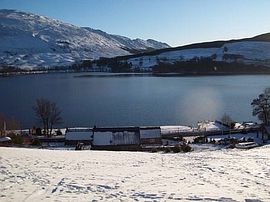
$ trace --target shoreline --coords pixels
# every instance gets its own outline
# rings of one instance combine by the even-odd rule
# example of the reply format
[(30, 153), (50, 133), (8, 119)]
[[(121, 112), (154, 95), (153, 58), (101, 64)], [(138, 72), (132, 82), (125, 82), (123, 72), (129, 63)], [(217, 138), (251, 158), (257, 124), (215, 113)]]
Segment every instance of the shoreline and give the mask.
[(35, 70), (31, 71), (24, 71), (4, 72), (0, 72), (0, 78), (2, 77), (23, 76), (31, 75), (44, 74), (58, 74), (79, 73), (89, 73), (89, 75), (84, 75), (74, 76), (75, 78), (94, 77), (142, 77), (146, 76), (151, 77), (196, 77), (215, 76), (250, 76), (254, 75), (258, 76), (263, 75), (270, 75), (270, 72), (241, 72), (235, 73), (231, 72), (209, 73), (182, 73), (170, 72), (166, 73), (148, 72), (111, 72), (99, 71), (101, 72), (95, 71), (84, 71), (64, 70)]

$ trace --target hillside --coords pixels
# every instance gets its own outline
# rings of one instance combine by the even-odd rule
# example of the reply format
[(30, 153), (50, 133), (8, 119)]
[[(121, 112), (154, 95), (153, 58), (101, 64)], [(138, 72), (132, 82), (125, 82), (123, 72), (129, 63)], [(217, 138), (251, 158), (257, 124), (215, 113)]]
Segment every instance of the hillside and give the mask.
[(109, 34), (103, 31), (94, 29), (87, 27), (84, 28), (94, 33), (101, 35), (107, 39), (116, 42), (121, 47), (125, 49), (127, 49), (139, 52), (146, 52), (144, 51), (148, 49), (152, 50), (157, 49), (162, 49), (167, 48), (170, 46), (168, 44), (156, 41), (152, 39), (143, 40), (138, 38), (136, 39), (130, 39), (130, 38), (118, 35), (115, 35)]
[(263, 34), (253, 37), (254, 38), (250, 38), (255, 41), (263, 41), (270, 42), (270, 33), (265, 33), (267, 34)]
[[(252, 73), (270, 73), (270, 33), (262, 34), (254, 37), (235, 40), (198, 43), (172, 48), (167, 44), (150, 39), (146, 40), (138, 39), (132, 39), (122, 36), (109, 34), (101, 30), (94, 29), (87, 27), (80, 27), (42, 16), (14, 10), (0, 10), (0, 70), (4, 71), (6, 67), (11, 67), (25, 69), (61, 68), (65, 69), (75, 64), (75, 68), (85, 67), (89, 68), (93, 67), (99, 70), (110, 69), (115, 72), (151, 71), (159, 73), (173, 72), (187, 74)], [(86, 64), (81, 62), (86, 60)]]
[(116, 57), (112, 60), (108, 60), (104, 63), (113, 69), (114, 72), (115, 60), (118, 64), (124, 64), (128, 67), (130, 71), (142, 71), (167, 72), (174, 72), (188, 74), (212, 74), (227, 73), (231, 74), (238, 73), (270, 73), (270, 35), (269, 33), (250, 38), (226, 41), (219, 41), (200, 43), (177, 47), (175, 48), (169, 48), (157, 50), (150, 52), (127, 56)]
[(83, 28), (46, 17), (37, 15), (30, 13), (13, 10), (8, 10), (2, 9), (0, 13), (0, 65), (5, 66), (6, 65), (29, 69), (46, 67), (50, 68), (60, 66), (68, 66), (76, 62), (86, 59), (92, 60), (101, 57), (113, 57), (121, 55), (128, 55), (135, 52), (148, 51), (150, 50), (170, 47), (166, 44), (152, 40), (147, 40), (137, 39), (133, 40), (126, 37), (107, 34), (106, 32), (89, 28)]

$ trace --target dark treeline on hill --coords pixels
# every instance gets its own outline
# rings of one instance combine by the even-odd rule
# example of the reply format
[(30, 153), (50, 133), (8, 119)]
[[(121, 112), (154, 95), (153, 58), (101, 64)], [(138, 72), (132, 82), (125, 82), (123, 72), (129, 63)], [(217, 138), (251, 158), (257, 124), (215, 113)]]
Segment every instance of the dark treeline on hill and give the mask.
[[(237, 61), (237, 59), (241, 59), (241, 56), (225, 54), (223, 58), (225, 60), (229, 59), (234, 62), (219, 61), (215, 61), (213, 57), (207, 57), (209, 58), (201, 57), (196, 57), (190, 60), (184, 61), (177, 61), (172, 63), (165, 60), (158, 60), (158, 64), (152, 68), (152, 73), (174, 73), (186, 75), (211, 75), (234, 74), (270, 74), (270, 68), (262, 65), (246, 64)], [(122, 61), (118, 58), (101, 58), (98, 60), (93, 61), (89, 60), (85, 60), (80, 63), (73, 64), (72, 66), (67, 69), (64, 67), (60, 68), (58, 67), (54, 69), (53, 68), (49, 69), (44, 68), (36, 69), (35, 71), (41, 70), (45, 70), (50, 72), (59, 71), (68, 71), (66, 70), (75, 71), (93, 71), (96, 67), (98, 71), (118, 73), (141, 72), (146, 72), (138, 67), (132, 67), (131, 63), (122, 60)], [(31, 72), (31, 70), (25, 70), (21, 69), (11, 66), (1, 66), (0, 73), (16, 73)]]
[(132, 68), (131, 64), (126, 61), (120, 61), (120, 59), (118, 58), (105, 58), (101, 57), (99, 60), (95, 60), (93, 61), (89, 60), (85, 60), (83, 61), (79, 64), (75, 64), (70, 67), (74, 70), (80, 71), (81, 70), (90, 69), (95, 68), (93, 67), (99, 68), (100, 71), (105, 71), (109, 68), (111, 72), (117, 73), (124, 72), (134, 72), (134, 70), (132, 70)]
[(131, 49), (123, 47), (121, 48), (125, 50), (126, 50), (132, 54), (135, 55), (133, 54), (137, 55), (135, 54), (140, 54), (149, 53), (155, 51), (156, 49), (149, 47), (145, 49)]
[(111, 69), (112, 72), (131, 72), (131, 66), (132, 68), (131, 64), (130, 64), (126, 61), (121, 61), (117, 58), (100, 58), (100, 59), (96, 61), (96, 65), (99, 67), (103, 67), (105, 66)]
[(90, 60), (83, 60), (82, 62), (78, 63), (74, 63), (70, 68), (76, 71), (80, 71), (84, 69), (91, 69), (92, 67), (93, 62)]
[(49, 67), (41, 67), (43, 66), (33, 69), (24, 69), (10, 65), (0, 65), (0, 74), (4, 74), (3, 75), (7, 74), (7, 75), (15, 73), (13, 74), (16, 74), (31, 73), (39, 71), (50, 72), (60, 72), (77, 71), (81, 71), (84, 69), (82, 65), (80, 64), (74, 64), (76, 65), (68, 66), (60, 66), (48, 68)]
[[(216, 55), (209, 57), (196, 57), (190, 60), (184, 61), (177, 61), (173, 63), (170, 63), (164, 60), (162, 61), (158, 60), (158, 64), (152, 68), (153, 73), (170, 73), (189, 74), (193, 75), (218, 74), (270, 74), (270, 68), (262, 65), (246, 64), (237, 61), (242, 59), (242, 55), (236, 55), (224, 54), (223, 61), (215, 61)], [(117, 57), (115, 58), (101, 58), (95, 61), (86, 60), (79, 64), (73, 65), (72, 69), (75, 70), (90, 69), (95, 66), (101, 70), (106, 68), (110, 68), (110, 71), (116, 73), (123, 72), (121, 73), (130, 72), (141, 72), (141, 69), (132, 67), (131, 63), (130, 63)], [(226, 62), (226, 60), (231, 60), (231, 62)]]
[(197, 75), (206, 75), (213, 74), (211, 75), (226, 74), (269, 74), (270, 72), (270, 67), (251, 65), (234, 62), (229, 63), (221, 61), (214, 61), (210, 58), (197, 58), (187, 61), (180, 61), (173, 63), (167, 63), (161, 62), (153, 68), (153, 73), (173, 73)]
[(0, 73), (4, 73), (17, 72), (22, 72), (27, 70), (22, 70), (13, 66), (7, 65), (1, 65), (0, 68)]

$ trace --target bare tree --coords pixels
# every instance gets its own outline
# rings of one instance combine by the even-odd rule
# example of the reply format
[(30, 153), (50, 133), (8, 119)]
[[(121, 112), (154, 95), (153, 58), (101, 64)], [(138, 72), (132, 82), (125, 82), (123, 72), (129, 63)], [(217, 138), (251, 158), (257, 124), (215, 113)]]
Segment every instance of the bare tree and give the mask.
[(49, 119), (50, 131), (50, 135), (51, 135), (53, 127), (53, 125), (60, 124), (62, 123), (61, 110), (57, 107), (55, 103), (51, 103), (51, 111)]
[(46, 135), (48, 135), (49, 116), (50, 107), (50, 103), (49, 101), (42, 98), (36, 100), (36, 105), (32, 107), (39, 122), (41, 122), (43, 124), (43, 128)]
[(52, 134), (52, 130), (54, 125), (62, 123), (61, 110), (57, 107), (56, 103), (50, 101), (46, 99), (41, 98), (36, 100), (36, 105), (32, 107), (34, 111), (36, 116), (37, 117), (39, 122), (43, 124), (45, 135), (50, 135)]
[(222, 123), (227, 125), (231, 127), (234, 122), (233, 119), (227, 114), (225, 112), (221, 118), (221, 121)]
[(258, 98), (254, 99), (251, 104), (253, 108), (253, 116), (257, 116), (259, 120), (261, 120), (264, 124), (269, 125), (270, 123), (270, 88), (266, 88), (263, 93), (258, 96)]

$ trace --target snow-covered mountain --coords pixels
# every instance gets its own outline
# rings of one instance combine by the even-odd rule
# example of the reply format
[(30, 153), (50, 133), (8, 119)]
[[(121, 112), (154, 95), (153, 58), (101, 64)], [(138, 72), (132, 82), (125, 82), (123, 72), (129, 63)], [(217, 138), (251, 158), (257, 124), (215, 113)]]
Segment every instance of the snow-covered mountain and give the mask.
[(170, 45), (152, 40), (146, 40), (138, 39), (132, 40), (126, 37), (108, 34), (102, 31), (89, 28), (83, 28), (46, 17), (30, 13), (13, 10), (2, 9), (0, 13), (0, 64), (32, 69), (38, 67), (51, 67), (71, 65), (72, 63), (86, 59), (96, 59), (100, 57), (113, 57), (121, 55), (128, 55), (138, 51), (153, 49), (168, 48)]
[(153, 40), (154, 39), (143, 40), (138, 38), (136, 39), (130, 39), (130, 38), (118, 35), (115, 35), (109, 34), (103, 31), (94, 29), (87, 27), (85, 27), (85, 29), (103, 36), (104, 37), (115, 42), (125, 49), (133, 50), (134, 51), (152, 49), (162, 49), (171, 47), (168, 44)]
[(217, 63), (238, 64), (259, 66), (270, 67), (270, 33), (246, 39), (226, 41), (221, 41), (193, 44), (185, 46), (173, 48), (158, 50), (148, 53), (129, 56), (120, 58), (120, 61), (129, 63), (132, 68), (144, 70), (148, 71), (157, 66), (161, 63), (164, 64), (173, 64), (195, 60), (199, 61), (205, 59), (210, 58), (213, 62)]

